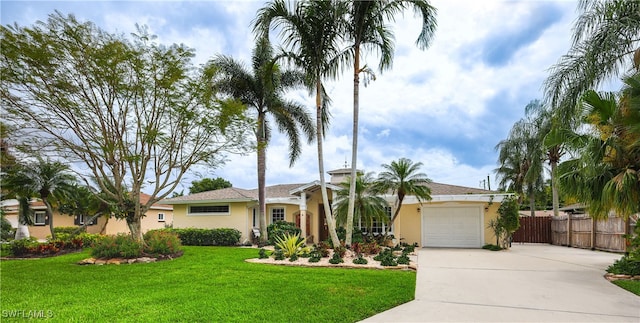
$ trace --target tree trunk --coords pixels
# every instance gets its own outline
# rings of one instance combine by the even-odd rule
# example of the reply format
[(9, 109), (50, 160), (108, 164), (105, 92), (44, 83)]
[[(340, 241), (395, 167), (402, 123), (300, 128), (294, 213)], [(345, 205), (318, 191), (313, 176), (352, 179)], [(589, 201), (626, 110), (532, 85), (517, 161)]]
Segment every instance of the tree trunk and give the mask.
[(316, 105), (317, 109), (316, 114), (316, 128), (318, 159), (318, 166), (323, 204), (327, 207), (324, 207), (325, 217), (327, 221), (328, 230), (334, 246), (340, 246), (340, 241), (337, 235), (335, 221), (331, 213), (331, 207), (329, 203), (326, 183), (324, 175), (323, 152), (323, 143), (322, 145), (323, 137), (322, 108), (321, 94), (322, 92), (322, 84), (318, 81), (316, 84)]
[(265, 243), (268, 239), (267, 225), (266, 204), (266, 149), (265, 118), (264, 114), (259, 114), (258, 119), (258, 123), (256, 136), (258, 148), (257, 146), (258, 187), (259, 215), (260, 241)]
[(30, 234), (28, 225), (22, 224), (19, 220), (18, 222), (18, 226), (14, 238), (15, 240), (26, 239), (30, 238)]
[(49, 227), (52, 239), (53, 240), (57, 239), (56, 238), (54, 228), (53, 213), (53, 209), (51, 205), (47, 199), (47, 195), (42, 199), (46, 207), (46, 215), (49, 221)]
[(109, 221), (110, 219), (110, 217), (106, 217), (106, 218), (105, 222), (100, 231), (100, 234), (104, 234), (106, 233), (106, 229)]
[(354, 226), (353, 224), (354, 220), (355, 194), (356, 190), (357, 166), (358, 133), (359, 107), (359, 55), (360, 49), (358, 44), (355, 45), (354, 62), (354, 78), (353, 101), (353, 119), (352, 142), (352, 149), (351, 172), (348, 209), (346, 224), (346, 236), (345, 245), (350, 246), (352, 242), (352, 237)]
[(134, 216), (131, 220), (127, 219), (127, 224), (133, 238), (138, 241), (144, 243), (143, 234), (142, 235), (141, 224), (141, 219), (140, 217), (136, 217)]
[(559, 215), (559, 197), (557, 185), (557, 173), (556, 175), (557, 161), (553, 161), (549, 164), (551, 164), (551, 175), (552, 193), (552, 197), (553, 213), (554, 217), (558, 217)]
[(530, 215), (531, 217), (535, 217), (535, 194), (533, 186), (532, 188), (531, 186), (529, 190), (530, 208)]

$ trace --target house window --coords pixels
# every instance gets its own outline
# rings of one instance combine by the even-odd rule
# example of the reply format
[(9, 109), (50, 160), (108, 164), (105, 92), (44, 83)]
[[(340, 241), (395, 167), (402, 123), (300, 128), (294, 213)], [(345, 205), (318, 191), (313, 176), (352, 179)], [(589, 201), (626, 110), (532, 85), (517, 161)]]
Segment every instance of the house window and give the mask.
[(34, 225), (46, 225), (46, 212), (42, 211), (35, 211), (34, 214), (35, 222), (34, 220)]
[(252, 226), (255, 227), (256, 227), (256, 208), (251, 209), (253, 210), (252, 222)]
[(271, 211), (271, 218), (272, 222), (270, 223), (274, 223), (278, 221), (285, 221), (285, 209), (281, 207), (277, 208), (272, 208)]
[(189, 215), (230, 215), (230, 208), (228, 204), (223, 204), (221, 205), (197, 205), (189, 206)]
[(158, 222), (165, 222), (165, 214), (163, 213), (158, 213)]
[[(84, 225), (85, 223), (85, 215), (81, 214), (82, 215), (78, 215), (77, 219), (77, 223), (74, 224), (78, 225)], [(99, 219), (94, 219), (94, 220), (87, 224), (90, 225), (96, 225), (98, 220)], [(88, 218), (91, 219), (91, 217)]]
[[(371, 230), (373, 234), (384, 234), (389, 224), (385, 224), (381, 221), (373, 220), (372, 225), (372, 230)], [(385, 207), (385, 214), (386, 214), (388, 218), (387, 223), (389, 223), (392, 215), (392, 208), (390, 207)], [(392, 231), (392, 228), (391, 230), (388, 231)]]

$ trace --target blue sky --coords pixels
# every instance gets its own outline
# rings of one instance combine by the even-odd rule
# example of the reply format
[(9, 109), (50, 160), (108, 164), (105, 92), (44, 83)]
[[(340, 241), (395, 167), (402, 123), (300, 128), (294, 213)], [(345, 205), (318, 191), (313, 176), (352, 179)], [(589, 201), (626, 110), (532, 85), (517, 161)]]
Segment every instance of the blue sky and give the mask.
[[(572, 24), (577, 16), (575, 1), (433, 0), (432, 4), (438, 9), (438, 27), (431, 47), (423, 51), (416, 48), (415, 41), (421, 24), (409, 11), (394, 24), (396, 52), (392, 70), (377, 74), (377, 80), (361, 89), (360, 140), (358, 168), (377, 173), (381, 166), (404, 156), (425, 165), (421, 169), (435, 182), (476, 187), (489, 175), (494, 189), (497, 154), (494, 149), (495, 145), (506, 136), (513, 123), (524, 115), (524, 108), (531, 100), (542, 98), (542, 83), (548, 74), (547, 70), (569, 49)], [(164, 44), (181, 43), (196, 49), (196, 64), (203, 63), (217, 54), (231, 55), (236, 59), (249, 63), (254, 41), (250, 26), (257, 10), (264, 5), (264, 1), (35, 1), (3, 1), (1, 1), (1, 24), (31, 25), (57, 10), (65, 14), (74, 14), (79, 20), (90, 20), (109, 32), (126, 34), (135, 31), (135, 24), (145, 25)], [(348, 71), (339, 80), (327, 82), (326, 86), (334, 103), (331, 109), (333, 118), (325, 143), (325, 170), (341, 168), (351, 157), (352, 85)], [(307, 182), (318, 178), (315, 144), (304, 147), (302, 156), (292, 169), (288, 168), (287, 146), (284, 137), (275, 135), (268, 150), (267, 184)], [(255, 154), (244, 156), (229, 156), (228, 164), (217, 169), (196, 168), (182, 183), (186, 193), (192, 179), (221, 176), (241, 188), (256, 188)], [(312, 111), (314, 100), (302, 91), (289, 94)], [(377, 66), (377, 57), (370, 55), (364, 57), (369, 66)]]

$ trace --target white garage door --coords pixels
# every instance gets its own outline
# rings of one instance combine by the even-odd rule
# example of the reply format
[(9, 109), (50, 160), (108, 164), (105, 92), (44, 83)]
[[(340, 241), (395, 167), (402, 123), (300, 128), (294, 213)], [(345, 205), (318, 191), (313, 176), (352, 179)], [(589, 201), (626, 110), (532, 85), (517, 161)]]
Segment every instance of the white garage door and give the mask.
[(422, 245), (428, 247), (447, 247), (470, 248), (480, 248), (483, 244), (483, 235), (482, 206), (453, 206), (449, 207), (422, 207)]

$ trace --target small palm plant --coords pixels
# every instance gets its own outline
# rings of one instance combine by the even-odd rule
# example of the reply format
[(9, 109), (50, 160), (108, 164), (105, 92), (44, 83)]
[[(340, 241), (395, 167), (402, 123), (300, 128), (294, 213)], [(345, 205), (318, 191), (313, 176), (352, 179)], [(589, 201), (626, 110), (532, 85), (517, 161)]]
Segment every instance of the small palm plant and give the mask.
[(278, 236), (275, 237), (276, 242), (275, 245), (276, 248), (282, 250), (284, 257), (296, 257), (301, 254), (310, 252), (306, 246), (306, 240), (300, 238), (299, 234), (292, 235), (286, 232), (282, 237)]

